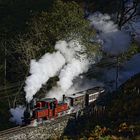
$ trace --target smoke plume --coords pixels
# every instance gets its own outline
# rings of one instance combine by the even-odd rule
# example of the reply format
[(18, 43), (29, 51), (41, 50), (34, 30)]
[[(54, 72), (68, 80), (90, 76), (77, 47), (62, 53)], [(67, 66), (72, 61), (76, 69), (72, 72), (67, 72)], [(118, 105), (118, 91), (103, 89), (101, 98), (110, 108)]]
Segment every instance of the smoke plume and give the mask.
[(89, 19), (91, 22), (91, 26), (92, 26), (96, 29), (99, 34), (99, 35), (96, 41), (102, 44), (103, 48), (102, 48), (104, 52), (109, 53), (107, 54), (115, 55), (115, 56), (126, 51), (130, 45), (130, 41), (131, 39), (129, 34), (125, 32), (119, 30), (117, 25), (112, 21), (111, 22), (111, 17), (109, 15), (100, 13), (101, 12), (97, 12), (90, 16), (89, 15)]
[(68, 42), (66, 46), (67, 46), (67, 48), (63, 48), (58, 44), (54, 47), (58, 50), (61, 51), (61, 52), (64, 56), (66, 60), (66, 64), (61, 70), (59, 76), (59, 81), (57, 83), (57, 87), (54, 87), (47, 95), (47, 97), (54, 97), (58, 99), (59, 100), (61, 100), (63, 94), (68, 94), (68, 90), (70, 89), (73, 84), (74, 79), (78, 77), (81, 74), (87, 71), (89, 67), (89, 61), (86, 54), (84, 52), (85, 49), (84, 46), (80, 45), (81, 44), (77, 41), (71, 40), (73, 41)]
[(31, 60), (30, 69), (30, 74), (31, 74), (27, 79), (25, 83), (26, 83), (26, 85), (24, 89), (26, 93), (26, 99), (29, 103), (31, 99), (32, 101), (33, 95), (35, 95), (37, 91), (39, 91), (43, 84), (45, 84), (49, 79), (50, 78), (58, 74), (56, 73), (62, 68), (65, 63), (65, 59), (61, 53), (60, 52), (56, 52), (51, 54), (49, 53), (48, 53), (43, 56), (42, 57), (39, 61), (33, 60)]
[(10, 111), (10, 112), (12, 116), (10, 119), (10, 121), (20, 125), (22, 124), (22, 119), (25, 109), (25, 107), (21, 106), (19, 106), (15, 108), (11, 108)]
[[(75, 40), (72, 40), (68, 42), (64, 41), (58, 41), (55, 46), (56, 52), (52, 53), (53, 54), (48, 53), (41, 57), (41, 59), (37, 61), (35, 60), (31, 60), (30, 69), (30, 75), (26, 80), (26, 85), (24, 89), (26, 93), (26, 99), (29, 103), (32, 100), (33, 96), (34, 95), (39, 91), (43, 84), (45, 84), (49, 79), (50, 78), (55, 76), (58, 75), (59, 79), (59, 80), (57, 84), (60, 91), (65, 92), (72, 86), (73, 82), (74, 79), (84, 72), (85, 72), (88, 70), (89, 62), (85, 53), (85, 49), (79, 42)], [(59, 93), (57, 92), (50, 94), (47, 96), (54, 97), (57, 94)], [(62, 94), (58, 95), (61, 96), (62, 96)]]

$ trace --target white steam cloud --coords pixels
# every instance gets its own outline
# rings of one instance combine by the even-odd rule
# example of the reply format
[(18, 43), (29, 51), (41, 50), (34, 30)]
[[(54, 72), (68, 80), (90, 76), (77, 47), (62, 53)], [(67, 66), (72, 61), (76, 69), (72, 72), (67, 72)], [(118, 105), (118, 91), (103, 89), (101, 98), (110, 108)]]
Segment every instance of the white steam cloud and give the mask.
[(99, 33), (99, 35), (96, 41), (97, 41), (102, 44), (103, 48), (103, 52), (104, 51), (109, 54), (114, 55), (118, 55), (126, 51), (130, 45), (130, 43), (131, 39), (129, 34), (125, 32), (118, 30), (118, 26), (112, 21), (111, 22), (111, 17), (109, 15), (100, 13), (101, 12), (97, 12), (90, 16), (89, 17), (90, 22), (91, 20), (91, 24)]
[[(84, 72), (85, 72), (88, 70), (89, 62), (85, 53), (84, 54), (85, 49), (78, 41), (74, 40), (68, 42), (64, 41), (59, 41), (56, 43), (55, 48), (57, 52), (51, 53), (53, 54), (48, 53), (43, 56), (39, 61), (33, 60), (31, 60), (30, 70), (30, 74), (31, 74), (26, 80), (26, 85), (24, 89), (26, 93), (26, 99), (29, 103), (32, 100), (33, 96), (34, 95), (39, 91), (43, 84), (45, 84), (49, 79), (49, 78), (53, 77), (57, 75), (59, 76), (58, 87), (61, 90), (59, 91), (66, 92), (73, 84), (73, 80), (77, 77)], [(58, 93), (59, 92), (53, 92), (51, 95), (51, 91), (47, 96), (52, 97), (59, 96), (59, 97), (63, 95), (61, 94), (58, 95)]]
[(103, 51), (104, 51), (109, 54), (116, 55), (118, 55), (126, 51), (127, 51), (128, 47), (129, 49), (130, 43), (130, 36), (126, 33), (121, 31), (118, 31), (109, 33), (104, 34), (106, 33), (101, 34), (101, 38), (103, 41)]
[[(86, 72), (88, 69), (89, 62), (87, 58), (86, 54), (81, 53), (84, 51), (84, 47), (80, 45), (78, 41), (72, 41), (68, 43), (69, 49), (64, 52), (64, 55), (67, 61), (67, 65), (65, 65), (65, 66), (60, 72), (58, 85), (60, 86), (63, 91), (67, 91), (72, 85), (73, 84), (73, 80), (78, 76), (84, 72)], [(57, 46), (57, 49), (61, 49), (61, 48)], [(68, 51), (68, 56), (67, 54)]]
[(26, 99), (29, 103), (31, 99), (32, 101), (33, 95), (35, 95), (37, 91), (39, 91), (43, 84), (45, 84), (49, 79), (50, 78), (56, 75), (57, 73), (62, 67), (65, 63), (65, 59), (61, 53), (60, 52), (56, 52), (51, 54), (49, 53), (45, 54), (39, 61), (33, 60), (31, 60), (30, 70), (30, 74), (31, 74), (27, 79), (25, 83), (26, 83), (26, 85), (24, 89), (26, 93)]
[(10, 119), (10, 121), (20, 125), (22, 124), (22, 119), (25, 109), (25, 107), (21, 106), (19, 106), (15, 108), (11, 108), (10, 111), (10, 112), (12, 116)]
[[(63, 43), (61, 42), (60, 42), (54, 47), (58, 50), (62, 52), (66, 60), (66, 64), (60, 72), (59, 76), (59, 80), (57, 84), (57, 87), (54, 87), (47, 95), (47, 97), (54, 97), (58, 99), (59, 100), (61, 100), (63, 94), (67, 95), (69, 90), (73, 84), (73, 80), (79, 76), (81, 74), (88, 71), (89, 65), (89, 59), (88, 61), (87, 56), (84, 52), (85, 49), (84, 46), (80, 45), (81, 44), (77, 41), (71, 41), (67, 43), (65, 41), (64, 45), (65, 43), (65, 47), (63, 49), (60, 44)], [(67, 45), (67, 49), (66, 47)]]
[(116, 24), (115, 25), (113, 21), (111, 21), (111, 17), (107, 14), (103, 14), (99, 12), (95, 12), (95, 13), (89, 16), (89, 20), (91, 21), (91, 25), (95, 27), (94, 28), (98, 30), (99, 32), (104, 33), (114, 32), (118, 31), (118, 26)]
[(84, 72), (86, 72), (88, 69), (88, 61), (85, 60), (84, 62), (81, 61), (76, 59), (72, 59), (71, 63), (67, 64), (61, 72), (59, 76), (60, 80), (58, 83), (59, 86), (65, 91), (67, 91), (73, 84), (73, 79), (78, 76)]

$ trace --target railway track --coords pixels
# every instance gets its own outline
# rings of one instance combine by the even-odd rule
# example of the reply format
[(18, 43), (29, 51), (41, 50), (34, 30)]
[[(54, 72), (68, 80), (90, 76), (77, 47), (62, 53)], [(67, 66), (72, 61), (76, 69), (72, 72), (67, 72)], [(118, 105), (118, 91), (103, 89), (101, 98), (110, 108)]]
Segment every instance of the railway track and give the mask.
[(15, 127), (1, 131), (0, 132), (0, 137), (4, 136), (5, 135), (9, 134), (20, 131), (30, 126), (18, 126), (16, 127)]
[[(26, 126), (19, 126), (8, 129), (1, 131), (0, 132), (0, 138), (2, 138), (2, 136), (7, 135), (13, 133), (17, 132), (15, 133), (22, 131), (27, 128), (32, 128), (35, 126), (31, 126), (30, 125)], [(71, 114), (67, 114), (67, 115), (60, 117), (56, 119), (45, 122), (44, 120), (44, 123), (38, 124), (38, 126), (44, 125), (44, 124), (48, 125), (52, 124), (50, 125), (53, 125), (62, 121), (63, 119), (70, 118), (70, 117), (73, 118), (73, 115)]]
[[(58, 124), (64, 120), (68, 120), (75, 117), (76, 118), (77, 118), (78, 112), (78, 110), (76, 113), (66, 114), (64, 114), (64, 116), (59, 117), (52, 120), (48, 120), (44, 121), (39, 124), (37, 124), (38, 127), (42, 125), (45, 125), (47, 128), (47, 125), (51, 125)], [(21, 132), (26, 133), (24, 131), (27, 127), (27, 129), (32, 127), (34, 130), (34, 127), (30, 125), (26, 126), (19, 126), (12, 128), (2, 131), (0, 131), (0, 137), (5, 136), (3, 135), (13, 134), (11, 133), (16, 134), (17, 132)], [(89, 89), (86, 91), (90, 90), (92, 89)], [(37, 126), (36, 128), (38, 129)], [(81, 90), (80, 92), (82, 92)]]

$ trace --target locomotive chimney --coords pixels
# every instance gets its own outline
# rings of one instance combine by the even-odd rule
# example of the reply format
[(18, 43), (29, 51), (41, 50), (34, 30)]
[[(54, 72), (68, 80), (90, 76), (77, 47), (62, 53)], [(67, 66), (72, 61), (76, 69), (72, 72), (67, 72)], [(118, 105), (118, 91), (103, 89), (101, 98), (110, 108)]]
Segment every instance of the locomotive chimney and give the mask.
[(63, 94), (63, 103), (65, 100), (65, 94)]
[(30, 113), (30, 103), (27, 103), (27, 109), (26, 107), (28, 113), (29, 111)]

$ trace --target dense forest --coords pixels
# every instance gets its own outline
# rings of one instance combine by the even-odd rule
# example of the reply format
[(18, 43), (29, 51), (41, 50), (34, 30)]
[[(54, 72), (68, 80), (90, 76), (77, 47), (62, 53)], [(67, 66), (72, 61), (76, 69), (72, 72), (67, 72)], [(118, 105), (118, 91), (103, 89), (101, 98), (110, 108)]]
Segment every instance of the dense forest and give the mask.
[[(132, 28), (129, 34), (131, 37), (131, 42), (128, 50), (116, 56), (103, 51), (99, 42), (95, 41), (91, 41), (91, 38), (96, 38), (97, 34), (102, 32), (91, 25), (91, 22), (88, 17), (93, 13), (99, 11), (104, 14), (108, 14), (112, 16), (111, 19), (120, 31), (124, 29), (125, 25), (129, 23), (132, 25), (134, 21), (133, 20), (136, 16), (140, 17), (140, 4), (138, 0), (132, 0), (133, 6), (125, 8), (125, 4), (129, 1), (125, 0), (119, 0), (115, 1), (109, 0), (84, 0), (86, 1), (78, 0), (41, 0), (37, 1), (31, 0), (0, 0), (0, 130), (8, 128), (15, 125), (15, 124), (9, 121), (10, 116), (9, 109), (14, 107), (18, 104), (25, 103), (25, 96), (24, 89), (26, 77), (29, 76), (31, 59), (39, 60), (45, 53), (51, 53), (56, 51), (54, 47), (57, 41), (62, 40), (69, 41), (75, 39), (80, 40), (80, 43), (86, 47), (85, 52), (89, 59), (96, 55), (103, 57), (99, 63), (93, 65), (90, 69), (91, 70), (95, 65), (100, 68), (105, 68), (109, 70), (111, 66), (116, 68), (116, 74), (119, 71), (119, 66), (127, 61), (131, 60), (132, 57), (140, 52), (140, 41), (135, 36), (136, 29)], [(117, 82), (118, 74), (116, 75), (115, 83), (117, 90), (112, 92), (109, 91), (109, 94), (106, 98), (106, 113), (103, 120), (101, 121), (91, 115), (88, 122), (86, 121), (84, 125), (77, 124), (79, 131), (78, 135), (76, 135), (76, 139), (104, 140), (130, 138), (139, 140), (140, 136), (140, 124), (139, 120), (140, 114), (139, 110), (140, 106), (140, 95), (139, 91), (140, 85), (140, 76), (137, 71), (137, 75), (134, 74), (131, 79), (124, 83), (119, 87)], [(60, 79), (56, 76), (49, 79), (49, 80), (37, 94), (42, 97), (44, 92), (52, 88), (57, 82)], [(99, 72), (98, 74), (94, 73), (87, 74), (87, 77), (99, 78), (101, 80)], [(116, 64), (104, 61), (109, 58), (117, 60)], [(68, 133), (64, 134), (63, 139), (74, 139)], [(80, 128), (84, 126), (84, 129)]]

